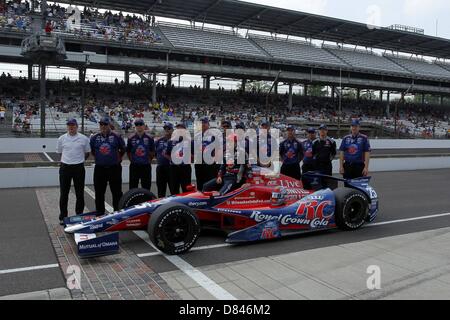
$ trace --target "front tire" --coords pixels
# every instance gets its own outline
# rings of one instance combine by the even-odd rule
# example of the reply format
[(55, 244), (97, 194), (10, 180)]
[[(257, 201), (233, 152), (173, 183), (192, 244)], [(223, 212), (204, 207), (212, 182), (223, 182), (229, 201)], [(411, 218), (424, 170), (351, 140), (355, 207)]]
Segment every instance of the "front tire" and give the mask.
[(187, 252), (194, 246), (200, 234), (200, 221), (192, 209), (184, 205), (173, 203), (171, 204), (167, 204), (160, 207), (152, 213), (148, 227), (149, 236), (154, 245), (162, 252), (169, 255), (179, 255)]
[(335, 213), (336, 223), (339, 228), (343, 230), (348, 231), (356, 230), (362, 227), (365, 223), (366, 219), (368, 215), (369, 207), (367, 197), (360, 191), (348, 188), (340, 188), (334, 191), (336, 200), (336, 206)]
[(121, 210), (129, 208), (143, 203), (151, 201), (156, 199), (156, 197), (153, 193), (148, 190), (144, 189), (132, 189), (123, 195), (119, 202), (119, 209)]

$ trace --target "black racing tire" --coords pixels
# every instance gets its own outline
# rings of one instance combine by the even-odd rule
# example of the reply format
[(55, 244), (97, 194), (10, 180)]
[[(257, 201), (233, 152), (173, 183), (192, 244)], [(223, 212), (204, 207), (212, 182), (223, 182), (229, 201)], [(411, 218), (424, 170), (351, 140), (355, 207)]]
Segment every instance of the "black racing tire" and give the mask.
[(154, 245), (162, 252), (169, 255), (179, 255), (187, 252), (194, 246), (200, 234), (200, 222), (197, 216), (193, 210), (187, 206), (180, 204), (170, 203), (161, 206), (152, 213), (148, 227), (149, 236)]
[(348, 188), (339, 188), (334, 191), (336, 200), (335, 217), (337, 226), (344, 231), (351, 231), (359, 229), (365, 224), (369, 211), (369, 206), (367, 196), (360, 191)]
[(144, 189), (134, 189), (130, 190), (122, 196), (119, 202), (119, 209), (121, 210), (129, 208), (146, 202), (151, 201), (156, 199), (156, 197), (153, 193), (148, 190)]

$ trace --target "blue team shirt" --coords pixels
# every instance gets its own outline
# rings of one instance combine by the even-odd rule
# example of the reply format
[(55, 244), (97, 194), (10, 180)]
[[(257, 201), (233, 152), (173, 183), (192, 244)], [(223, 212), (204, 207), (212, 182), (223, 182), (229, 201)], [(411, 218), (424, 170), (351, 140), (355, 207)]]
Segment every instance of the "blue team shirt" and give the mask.
[[(172, 159), (172, 156), (171, 156), (173, 148), (184, 141), (182, 139), (181, 137), (180, 140), (176, 141), (177, 140), (170, 140), (168, 143), (167, 151), (166, 155), (171, 159)], [(185, 154), (188, 150), (186, 150), (186, 147), (184, 147), (180, 149), (177, 156), (178, 157), (182, 160)], [(170, 159), (170, 164), (173, 165), (178, 165), (180, 164), (176, 164), (171, 160)], [(190, 158), (188, 163), (181, 163), (184, 164), (190, 164), (190, 162), (191, 158)], [(192, 146), (192, 142), (188, 142), (191, 148)], [(190, 156), (191, 157), (192, 156), (192, 152), (191, 151)]]
[(155, 146), (154, 139), (148, 135), (144, 133), (145, 134), (141, 137), (137, 134), (131, 136), (128, 140), (127, 147), (127, 151), (131, 156), (130, 160), (132, 164), (145, 165), (150, 165), (149, 155), (155, 151)]
[(121, 156), (125, 151), (126, 148), (124, 139), (120, 136), (113, 132), (111, 132), (106, 136), (104, 136), (100, 133), (93, 136), (90, 141), (91, 150), (95, 153), (95, 161), (96, 165), (103, 166), (112, 166), (120, 164), (121, 160)]
[(367, 152), (371, 152), (371, 148), (370, 143), (367, 136), (359, 134), (356, 136), (349, 135), (343, 138), (341, 146), (340, 151), (344, 152), (344, 156), (345, 162), (350, 163), (361, 164), (365, 162), (364, 154)]
[(302, 144), (304, 154), (303, 163), (306, 164), (310, 164), (314, 163), (313, 147), (313, 143), (314, 141), (307, 139), (309, 140), (305, 140)]
[(167, 157), (167, 152), (169, 144), (169, 139), (165, 137), (162, 137), (156, 141), (155, 146), (156, 153), (157, 159), (157, 164), (160, 165), (170, 165), (170, 161)]
[(303, 148), (301, 142), (300, 142), (296, 139), (292, 140), (287, 140), (283, 141), (280, 145), (280, 155), (283, 162), (283, 164), (289, 165), (294, 164), (298, 164), (302, 161), (303, 155)]

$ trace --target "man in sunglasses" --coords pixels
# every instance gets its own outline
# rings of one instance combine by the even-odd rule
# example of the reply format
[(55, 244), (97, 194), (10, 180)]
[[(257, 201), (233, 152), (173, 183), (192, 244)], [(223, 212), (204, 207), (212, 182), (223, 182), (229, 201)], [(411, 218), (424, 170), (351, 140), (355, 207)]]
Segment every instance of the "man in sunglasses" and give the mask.
[(127, 154), (130, 161), (130, 189), (134, 189), (139, 187), (139, 181), (143, 189), (151, 190), (151, 178), (152, 172), (151, 167), (151, 163), (155, 155), (155, 146), (154, 139), (145, 133), (145, 122), (141, 119), (137, 119), (135, 122), (135, 134), (128, 139), (127, 148)]
[(90, 142), (92, 154), (95, 158), (94, 180), (95, 196), (96, 210), (98, 215), (105, 215), (105, 194), (108, 183), (113, 197), (113, 206), (115, 211), (119, 210), (118, 204), (122, 195), (122, 168), (121, 164), (123, 155), (125, 154), (126, 148), (125, 143), (123, 138), (111, 130), (111, 121), (109, 117), (103, 117), (100, 122), (100, 133), (93, 135)]

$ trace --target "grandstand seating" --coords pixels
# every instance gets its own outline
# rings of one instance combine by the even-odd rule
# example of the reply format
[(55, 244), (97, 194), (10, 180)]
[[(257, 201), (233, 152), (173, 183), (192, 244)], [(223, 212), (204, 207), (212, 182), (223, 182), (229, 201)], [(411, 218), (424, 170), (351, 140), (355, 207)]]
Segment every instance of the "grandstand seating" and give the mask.
[(265, 53), (247, 39), (230, 34), (206, 31), (190, 29), (189, 27), (181, 26), (159, 24), (159, 28), (166, 38), (171, 42), (174, 47), (194, 49), (205, 51), (213, 51), (223, 53), (225, 52), (230, 54), (267, 57)]
[(261, 37), (251, 36), (251, 40), (255, 42), (272, 56), (277, 59), (301, 62), (314, 65), (321, 64), (340, 66), (345, 66), (346, 64), (341, 60), (321, 48), (311, 45), (298, 42), (274, 40), (266, 39)]
[(352, 51), (344, 49), (327, 49), (328, 51), (337, 56), (348, 64), (355, 68), (359, 69), (363, 69), (373, 71), (379, 70), (380, 71), (396, 73), (405, 74), (411, 73), (395, 63), (384, 57), (369, 53), (364, 53), (357, 51)]
[(408, 59), (398, 58), (391, 56), (386, 56), (392, 61), (396, 63), (406, 69), (416, 74), (436, 78), (436, 77), (441, 78), (450, 79), (450, 72), (436, 64), (433, 64), (425, 61), (413, 59)]

